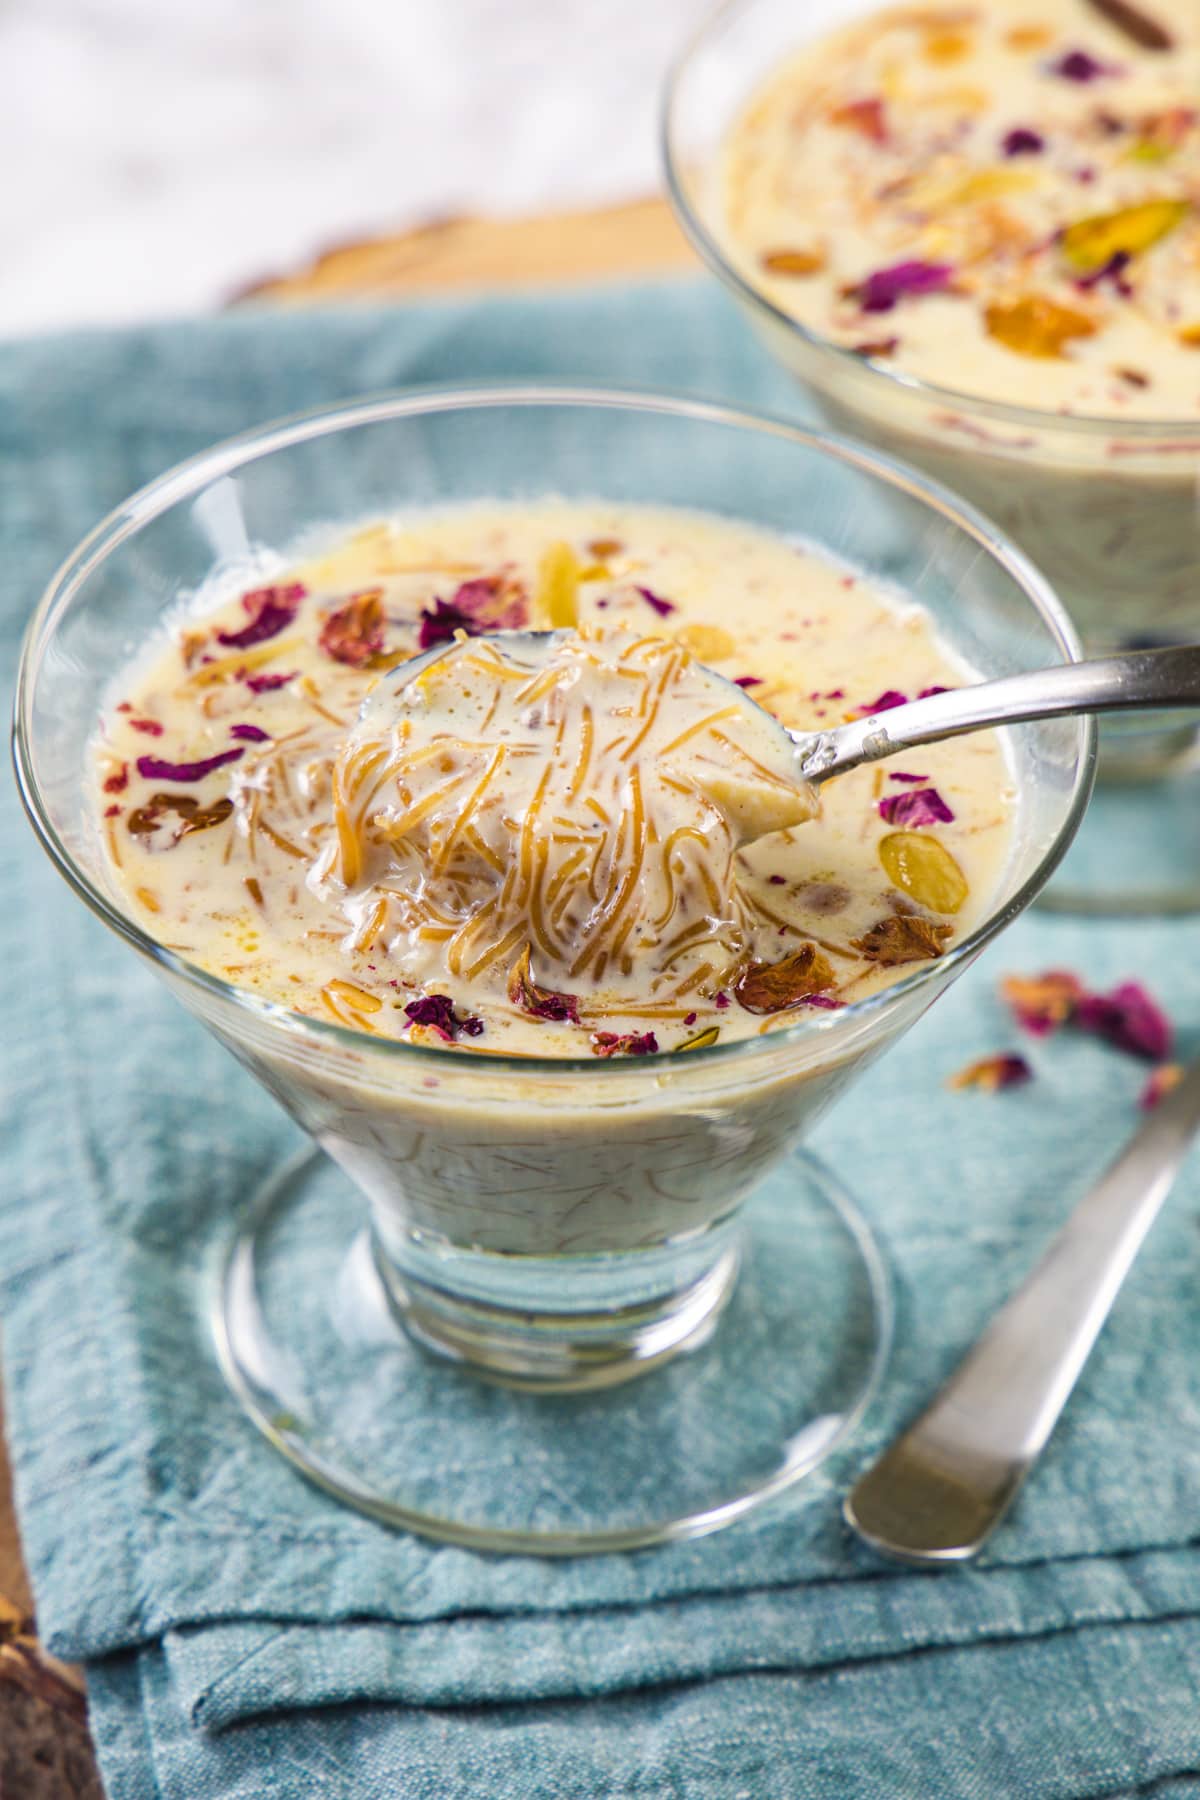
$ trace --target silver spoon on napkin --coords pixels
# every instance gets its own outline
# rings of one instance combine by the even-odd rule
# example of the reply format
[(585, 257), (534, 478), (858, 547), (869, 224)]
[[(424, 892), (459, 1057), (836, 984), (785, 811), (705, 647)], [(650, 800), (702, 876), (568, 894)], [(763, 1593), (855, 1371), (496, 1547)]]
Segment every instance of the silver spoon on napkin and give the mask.
[(926, 1410), (859, 1479), (843, 1505), (845, 1520), (868, 1545), (885, 1555), (917, 1565), (938, 1566), (972, 1559), (1005, 1513), (1046, 1443), (1133, 1262), (1169, 1191), (1200, 1126), (1200, 1067), (1195, 1062), (1078, 1206), (1029, 1277), (1008, 1301)]
[[(1200, 706), (1200, 644), (1124, 653), (1104, 658), (1053, 666), (947, 690), (811, 734), (776, 727), (794, 746), (797, 779), (816, 785), (853, 768), (911, 748), (982, 729), (1064, 715)], [(549, 656), (569, 632), (558, 630), (489, 633), (490, 641), (523, 660)], [(436, 662), (462, 648), (456, 641), (438, 645), (389, 672), (409, 683)], [(758, 710), (756, 701), (742, 689), (711, 672), (715, 679), (733, 688), (744, 708)], [(368, 696), (363, 708), (386, 704), (382, 682), (376, 695)]]

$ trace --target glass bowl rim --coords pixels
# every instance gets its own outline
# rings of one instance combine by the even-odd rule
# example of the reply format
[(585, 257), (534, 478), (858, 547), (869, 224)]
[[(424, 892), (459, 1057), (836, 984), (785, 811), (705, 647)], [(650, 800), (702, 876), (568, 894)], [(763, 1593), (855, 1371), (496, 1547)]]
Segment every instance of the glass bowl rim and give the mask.
[(1025, 431), (1054, 429), (1083, 438), (1101, 438), (1118, 434), (1138, 442), (1164, 440), (1168, 446), (1194, 439), (1200, 457), (1200, 418), (1126, 418), (1109, 414), (1069, 414), (997, 400), (933, 383), (899, 369), (889, 369), (816, 332), (777, 305), (736, 267), (688, 200), (681, 157), (677, 153), (675, 122), (680, 91), (694, 60), (724, 19), (752, 6), (759, 0), (719, 0), (688, 36), (670, 64), (661, 92), (659, 114), (659, 150), (666, 188), (677, 222), (702, 259), (744, 305), (761, 313), (816, 352), (865, 383), (880, 383), (883, 391), (904, 393), (931, 405), (967, 413), (976, 412), (998, 424)]
[[(169, 468), (116, 506), (87, 534), (53, 574), (26, 628), (18, 666), (13, 732), (13, 757), (18, 789), (35, 834), (58, 871), (89, 910), (135, 950), (172, 975), (271, 1026), (354, 1052), (443, 1063), (479, 1065), (480, 1072), (567, 1075), (588, 1071), (605, 1079), (662, 1073), (662, 1058), (610, 1059), (472, 1053), (367, 1034), (299, 1012), (213, 974), (161, 945), (93, 883), (56, 832), (42, 797), (32, 754), (32, 702), (39, 657), (52, 639), (59, 617), (86, 581), (114, 550), (145, 526), (219, 477), (285, 449), (348, 429), (430, 414), (513, 406), (615, 410), (718, 425), (772, 436), (848, 465), (908, 494), (967, 534), (1015, 580), (1067, 662), (1081, 659), (1075, 628), (1046, 578), (983, 514), (938, 483), (890, 456), (837, 434), (812, 430), (779, 417), (692, 396), (623, 388), (520, 382), (485, 382), (470, 385), (436, 384), (364, 396), (285, 416), (230, 437)], [(824, 1033), (832, 1037), (972, 958), (1029, 904), (1065, 856), (1089, 801), (1096, 761), (1096, 719), (1082, 717), (1082, 745), (1066, 816), (1048, 848), (1011, 898), (943, 956), (883, 990), (831, 1012), (809, 1009), (787, 1027), (689, 1052), (688, 1066), (710, 1065)]]

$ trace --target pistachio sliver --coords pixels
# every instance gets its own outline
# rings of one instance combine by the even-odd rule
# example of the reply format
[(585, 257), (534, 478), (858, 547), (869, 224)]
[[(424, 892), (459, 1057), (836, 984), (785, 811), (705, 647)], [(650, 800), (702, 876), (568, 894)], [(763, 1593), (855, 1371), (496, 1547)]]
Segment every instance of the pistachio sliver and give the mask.
[(1063, 258), (1075, 272), (1085, 275), (1100, 271), (1118, 255), (1129, 257), (1142, 253), (1169, 234), (1191, 211), (1189, 200), (1158, 199), (1079, 220), (1063, 232), (1060, 245)]

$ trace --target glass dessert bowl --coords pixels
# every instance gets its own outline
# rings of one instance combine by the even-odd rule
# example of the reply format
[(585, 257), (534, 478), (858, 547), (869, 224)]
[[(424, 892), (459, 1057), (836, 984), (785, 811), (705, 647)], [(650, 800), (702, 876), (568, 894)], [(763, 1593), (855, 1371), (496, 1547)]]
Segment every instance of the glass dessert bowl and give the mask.
[[(763, 122), (773, 82), (782, 84), (789, 64), (888, 9), (871, 0), (806, 10), (787, 0), (729, 0), (701, 27), (676, 64), (664, 96), (663, 147), (668, 187), (680, 222), (703, 258), (726, 285), (781, 366), (798, 378), (826, 421), (924, 469), (981, 508), (1046, 572), (1091, 652), (1200, 638), (1200, 355), (1175, 343), (1173, 367), (1151, 382), (1136, 368), (1091, 368), (1092, 391), (1084, 401), (1063, 401), (1073, 355), (1016, 354), (982, 337), (979, 389), (966, 377), (970, 323), (958, 321), (946, 296), (962, 269), (952, 248), (925, 262), (959, 162), (977, 154), (954, 139), (959, 116), (946, 111), (944, 133), (915, 175), (928, 183), (931, 210), (894, 237), (853, 331), (846, 299), (870, 285), (843, 286), (839, 327), (825, 329), (813, 294), (847, 252), (827, 214), (808, 218), (791, 189), (778, 209), (807, 247), (767, 256), (739, 238), (727, 211), (731, 140)], [(1194, 725), (1129, 719), (1100, 729), (1100, 787), (1081, 836), (1046, 898), (1064, 909), (1109, 912), (1187, 911), (1200, 905), (1200, 786)], [(1133, 8), (1151, 36), (1138, 45), (1097, 8), (1074, 6), (1066, 46), (1058, 13), (1009, 7), (993, 28), (1011, 24), (1020, 47), (1009, 60), (1056, 71), (1040, 98), (1024, 84), (1017, 113), (985, 110), (978, 167), (959, 183), (1000, 231), (1008, 185), (1040, 181), (1055, 153), (1058, 99), (1090, 109), (1112, 138), (1116, 188), (1124, 202), (1179, 179), (1172, 147), (1122, 121), (1122, 76), (1155, 64), (1155, 20), (1183, 29), (1173, 8)], [(961, 99), (963, 115), (995, 98), (974, 93), (980, 78), (966, 38), (987, 10), (948, 6), (893, 11), (925, 39), (914, 76)], [(864, 63), (854, 74), (852, 104), (832, 84), (823, 130), (866, 160), (859, 176), (864, 206), (871, 189), (870, 157), (888, 135), (892, 94), (904, 93), (909, 66), (878, 69)], [(1008, 274), (1012, 292), (1057, 284), (1069, 302), (1096, 313), (1141, 261), (1124, 248), (1106, 265), (1066, 268), (1059, 230), (1037, 247), (1033, 274)], [(1125, 216), (1102, 211), (1117, 203), (1082, 154), (1071, 204), (1089, 226)], [(1174, 253), (1168, 226), (1188, 209), (1181, 201), (1166, 220), (1146, 259)], [(1170, 298), (1180, 329), (1200, 310), (1200, 291), (1193, 307)], [(1174, 110), (1178, 128), (1195, 131), (1195, 114)], [(835, 246), (827, 268), (821, 266), (824, 236)], [(817, 129), (815, 98), (802, 134)], [(761, 224), (765, 184), (753, 190)]]
[(1091, 722), (1064, 719), (1009, 728), (1005, 744), (1015, 797), (1009, 854), (980, 918), (940, 956), (858, 1001), (776, 1019), (764, 1034), (679, 1053), (612, 1058), (487, 1054), (378, 1036), (293, 1009), (208, 971), (158, 940), (115, 882), (85, 796), (98, 721), (131, 661), (187, 596), (225, 574), (246, 586), (372, 520), (480, 500), (530, 504), (546, 497), (687, 508), (776, 533), (921, 602), (946, 647), (983, 678), (1075, 658), (1074, 633), (1043, 579), (981, 519), (933, 484), (876, 454), (772, 420), (661, 397), (549, 390), (478, 390), (380, 398), (262, 429), (169, 472), (104, 521), (60, 570), (30, 627), (19, 683), (15, 754), (24, 801), (43, 846), (83, 901), (137, 952), (321, 1146), (253, 1197), (234, 1196), (213, 1325), (226, 1376), (257, 1426), (308, 1475), (348, 1502), (396, 1524), (478, 1548), (556, 1553), (625, 1548), (714, 1529), (797, 1481), (853, 1427), (881, 1369), (890, 1327), (886, 1283), (870, 1232), (833, 1178), (795, 1147), (810, 1125), (1032, 899), (1066, 850), (1087, 802), (1095, 747)]

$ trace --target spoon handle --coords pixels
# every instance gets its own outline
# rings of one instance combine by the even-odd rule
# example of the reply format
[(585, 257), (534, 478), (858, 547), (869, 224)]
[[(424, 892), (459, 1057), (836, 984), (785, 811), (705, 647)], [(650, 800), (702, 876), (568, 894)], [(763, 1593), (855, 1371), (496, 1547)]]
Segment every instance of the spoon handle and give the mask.
[(1195, 1063), (1074, 1211), (1041, 1261), (993, 1321), (924, 1413), (891, 1445), (849, 1493), (843, 1509), (848, 1524), (874, 1549), (909, 1563), (935, 1565), (970, 1560), (1001, 1518), (1046, 1443), (1106, 1317), (1200, 1127), (1200, 1063)]
[(949, 690), (816, 734), (793, 733), (801, 776), (813, 783), (900, 751), (979, 729), (1055, 716), (1132, 709), (1200, 706), (1200, 644), (1163, 649), (1134, 651), (1094, 660), (1060, 665)]

